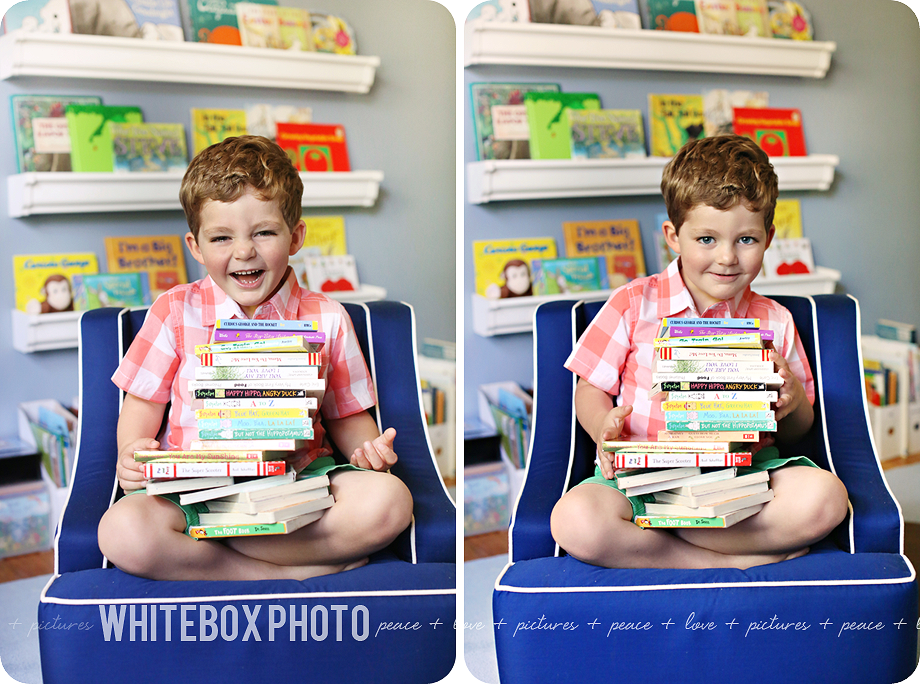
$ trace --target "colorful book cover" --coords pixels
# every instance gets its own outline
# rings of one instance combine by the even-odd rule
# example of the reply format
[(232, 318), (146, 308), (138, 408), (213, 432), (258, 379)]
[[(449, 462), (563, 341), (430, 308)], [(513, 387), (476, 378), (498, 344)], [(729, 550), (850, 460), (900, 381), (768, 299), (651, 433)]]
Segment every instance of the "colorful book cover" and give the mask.
[(788, 0), (768, 0), (768, 7), (771, 33), (774, 38), (801, 40), (813, 40), (813, 26), (810, 14), (802, 4)]
[(317, 366), (292, 366), (276, 367), (258, 366), (250, 367), (234, 365), (213, 365), (207, 366), (203, 365), (194, 369), (194, 376), (196, 380), (213, 379), (217, 380), (244, 379), (263, 380), (268, 379), (289, 379), (304, 378), (317, 379), (319, 375)]
[(140, 450), (134, 452), (134, 462), (158, 462), (163, 463), (176, 462), (181, 463), (193, 461), (198, 462), (211, 462), (252, 461), (273, 460), (264, 458), (265, 452), (257, 450), (245, 450), (231, 451), (227, 450), (207, 451), (182, 451)]
[(748, 37), (761, 37), (772, 38), (769, 13), (766, 0), (735, 0), (736, 12), (739, 34)]
[(275, 408), (280, 409), (290, 408), (294, 409), (301, 408), (315, 411), (318, 405), (316, 397), (301, 397), (299, 398), (275, 399), (271, 398), (229, 399), (204, 399), (200, 401), (204, 410), (252, 409), (258, 410)]
[[(229, 420), (266, 419), (270, 418), (283, 419), (303, 419), (310, 418), (310, 411), (306, 408), (266, 408), (262, 409), (197, 409), (195, 413), (196, 421), (218, 419)], [(185, 452), (193, 454), (196, 452)]]
[(504, 159), (530, 159), (530, 149), (529, 145), (530, 131), (527, 121), (527, 111), (524, 102), (524, 95), (529, 92), (560, 92), (559, 84), (539, 83), (473, 83), (469, 86), (472, 111), (473, 135), (476, 142), (477, 160)]
[(813, 273), (815, 268), (811, 240), (807, 238), (787, 238), (785, 239), (774, 239), (764, 254), (763, 263), (765, 275), (769, 277), (778, 277)]
[(143, 116), (139, 107), (131, 106), (80, 105), (71, 105), (66, 108), (66, 116), (71, 144), (71, 156), (72, 170), (76, 172), (113, 172), (114, 162), (112, 133), (108, 122), (139, 123), (143, 122)]
[(277, 142), (288, 155), (298, 170), (304, 172), (337, 172), (350, 171), (350, 167), (345, 130), (343, 126), (336, 124), (300, 124), (278, 122), (277, 127)]
[(334, 15), (311, 12), (310, 16), (312, 27), (312, 34), (315, 50), (319, 52), (352, 55), (357, 54), (357, 49), (355, 35), (351, 26), (343, 19)]
[(344, 216), (306, 216), (302, 217), (306, 227), (303, 246), (294, 259), (309, 256), (334, 256), (347, 254), (347, 245)]
[(700, 33), (723, 35), (739, 35), (740, 31), (736, 11), (735, 0), (695, 0), (698, 25)]
[(733, 111), (735, 107), (748, 108), (766, 108), (769, 103), (769, 94), (765, 91), (736, 90), (720, 89), (703, 90), (704, 133), (706, 137), (729, 134), (733, 133)]
[(802, 117), (799, 109), (762, 108), (734, 108), (733, 130), (737, 134), (752, 138), (770, 157), (785, 156), (806, 156), (807, 154), (802, 124)]
[(360, 288), (354, 255), (342, 255), (340, 256), (307, 256), (304, 261), (305, 267), (305, 273), (309, 289), (316, 292), (356, 291)]
[(153, 461), (148, 461), (143, 463), (143, 472), (145, 477), (151, 479), (168, 479), (192, 477), (241, 476), (269, 476), (283, 474), (286, 469), (286, 463), (282, 461), (246, 461), (165, 463)]
[(247, 536), (260, 536), (284, 534), (288, 534), (322, 517), (323, 511), (315, 511), (289, 521), (284, 521), (272, 523), (247, 523), (231, 525), (198, 525), (189, 527), (189, 535), (194, 539), (214, 539)]
[(661, 373), (729, 373), (734, 372), (746, 374), (767, 373), (776, 372), (772, 361), (730, 361), (693, 359), (695, 360), (668, 360), (658, 359), (654, 366), (654, 371)]
[(679, 326), (695, 326), (708, 327), (731, 328), (742, 328), (756, 330), (760, 328), (761, 319), (757, 318), (691, 318), (667, 317), (662, 319), (661, 323), (662, 329), (672, 325)]
[(269, 353), (280, 351), (313, 351), (306, 348), (306, 344), (302, 336), (294, 334), (281, 337), (249, 340), (237, 342), (226, 342), (196, 345), (194, 351), (197, 357), (209, 353), (215, 354), (226, 353), (263, 352)]
[[(17, 172), (22, 173), (30, 172), (71, 171), (70, 143), (66, 120), (66, 106), (77, 104), (102, 104), (101, 98), (93, 96), (17, 95), (13, 95), (9, 98), (11, 102), (13, 129), (17, 162)], [(49, 122), (48, 119), (61, 119), (57, 122)], [(45, 131), (50, 135), (42, 135)]]
[(275, 140), (277, 136), (277, 123), (281, 122), (288, 123), (312, 123), (312, 107), (285, 105), (274, 105), (263, 103), (258, 103), (246, 106), (246, 134), (257, 135)]
[(188, 157), (185, 132), (183, 124), (165, 123), (123, 123), (113, 121), (108, 124), (112, 132), (114, 171), (118, 173), (185, 171), (188, 164)]
[(699, 28), (694, 0), (646, 0), (647, 6), (647, 13), (646, 29), (661, 30), (691, 32), (699, 32)]
[(769, 410), (744, 410), (740, 411), (718, 410), (707, 411), (703, 410), (673, 410), (665, 411), (665, 416), (668, 421), (713, 421), (770, 420), (775, 420), (775, 411)]
[(649, 94), (649, 110), (651, 149), (651, 156), (662, 157), (670, 157), (677, 153), (686, 142), (702, 137), (704, 133), (703, 101), (701, 95), (689, 95)]
[(281, 49), (300, 51), (315, 51), (316, 47), (312, 35), (312, 24), (309, 11), (302, 8), (278, 6), (277, 13), (279, 27), (280, 45)]
[[(191, 42), (203, 42), (236, 45), (242, 45), (235, 7), (242, 0), (209, 0), (203, 3), (196, 0), (182, 0), (183, 17), (186, 39)], [(277, 0), (248, 0), (263, 4), (278, 5)]]
[(612, 289), (619, 287), (636, 278), (647, 276), (639, 226), (637, 220), (624, 220), (569, 222), (562, 223), (565, 242), (565, 253), (567, 257), (605, 256), (608, 270), (608, 286)]
[(191, 108), (191, 117), (193, 157), (208, 147), (230, 137), (238, 136), (247, 134), (247, 115), (245, 110)]
[(551, 259), (534, 259), (531, 263), (534, 295), (546, 295), (575, 293), (608, 289), (606, 258), (602, 257), (578, 257)]
[(571, 126), (571, 158), (576, 159), (607, 158), (646, 158), (645, 139), (641, 112), (637, 110), (570, 110), (569, 115)]
[(35, 31), (45, 33), (72, 33), (71, 17), (67, 0), (21, 0), (14, 3), (7, 9), (2, 21), (2, 33), (8, 33), (14, 30)]
[(679, 431), (751, 430), (775, 432), (777, 428), (776, 420), (706, 421), (672, 421), (665, 418), (665, 430), (681, 432)]
[(201, 366), (232, 366), (255, 367), (322, 366), (322, 357), (320, 353), (314, 352), (288, 352), (281, 354), (213, 353), (202, 354), (200, 358)]
[(801, 209), (801, 202), (797, 199), (778, 199), (776, 205), (773, 222), (775, 227), (774, 240), (778, 239), (799, 238), (803, 237)]
[(281, 33), (278, 14), (276, 6), (249, 2), (239, 2), (235, 7), (242, 46), (281, 49)]
[(16, 300), (16, 308), (30, 314), (36, 314), (74, 310), (71, 277), (76, 274), (98, 274), (98, 262), (95, 253), (54, 253), (50, 254), (13, 255), (13, 272)]
[(145, 306), (152, 303), (148, 273), (104, 273), (102, 274), (76, 274), (71, 277), (73, 290), (74, 310), (82, 311), (105, 307), (130, 307)]
[(592, 4), (597, 17), (592, 21), (592, 25), (596, 25), (606, 28), (617, 28), (642, 29), (641, 18), (638, 0), (592, 0)]
[(530, 154), (532, 159), (571, 159), (571, 124), (568, 114), (569, 110), (580, 109), (600, 110), (601, 106), (599, 95), (592, 93), (529, 92), (524, 95), (530, 138)]
[(307, 352), (319, 352), (325, 344), (325, 332), (303, 332), (277, 331), (253, 330), (225, 329), (215, 329), (212, 342), (231, 342), (268, 339), (289, 336), (293, 334), (299, 335), (302, 339)]
[[(133, 15), (137, 26), (143, 39), (152, 40), (185, 41), (180, 13), (178, 0), (125, 0)], [(70, 0), (73, 8), (74, 1)]]
[(467, 22), (475, 20), (529, 23), (531, 19), (529, 0), (515, 0), (511, 2), (504, 0), (487, 0), (472, 8), (466, 18)]
[(475, 276), (475, 291), (482, 296), (498, 299), (532, 294), (532, 284), (530, 263), (534, 259), (552, 259), (557, 257), (555, 238), (548, 237), (532, 238), (489, 240), (474, 241), (472, 245)]
[(617, 468), (665, 468), (688, 467), (730, 467), (751, 466), (752, 452), (698, 452), (645, 453), (621, 452), (614, 453), (613, 466)]
[(106, 254), (107, 271), (111, 273), (144, 272), (148, 274), (151, 295), (154, 299), (159, 295), (176, 285), (188, 283), (184, 253), (185, 248), (181, 237), (174, 235), (160, 235), (156, 236), (111, 236), (104, 238)]
[(315, 320), (257, 319), (233, 319), (218, 319), (215, 323), (215, 329), (260, 330), (269, 330), (276, 331), (280, 330), (295, 331), (302, 331), (317, 332), (319, 323)]

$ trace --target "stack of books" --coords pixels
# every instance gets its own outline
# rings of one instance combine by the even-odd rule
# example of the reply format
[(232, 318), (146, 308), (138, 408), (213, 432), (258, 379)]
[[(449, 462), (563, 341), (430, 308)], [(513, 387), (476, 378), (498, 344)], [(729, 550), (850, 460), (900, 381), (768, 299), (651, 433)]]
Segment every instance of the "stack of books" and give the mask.
[(200, 363), (195, 369), (195, 379), (189, 382), (198, 428), (198, 439), (192, 441), (189, 452), (136, 451), (135, 460), (143, 462), (148, 494), (178, 493), (182, 504), (205, 502), (209, 512), (199, 514), (199, 523), (188, 531), (194, 539), (288, 533), (318, 519), (333, 502), (326, 476), (299, 479), (284, 459), (313, 438), (312, 412), (320, 405), (325, 389), (320, 351), (325, 341), (325, 334), (317, 331), (315, 321), (278, 321), (218, 320), (212, 343), (195, 347)]
[(652, 494), (656, 502), (646, 504), (646, 514), (635, 521), (642, 527), (728, 527), (756, 513), (773, 497), (768, 474), (743, 470), (751, 464), (750, 444), (760, 441), (761, 432), (775, 432), (777, 425), (771, 403), (776, 401), (782, 381), (769, 357), (774, 341), (774, 331), (760, 328), (759, 319), (664, 319), (656, 337), (650, 396), (661, 398), (666, 428), (659, 432), (657, 442), (608, 441), (602, 447), (613, 453), (618, 485), (627, 495)]

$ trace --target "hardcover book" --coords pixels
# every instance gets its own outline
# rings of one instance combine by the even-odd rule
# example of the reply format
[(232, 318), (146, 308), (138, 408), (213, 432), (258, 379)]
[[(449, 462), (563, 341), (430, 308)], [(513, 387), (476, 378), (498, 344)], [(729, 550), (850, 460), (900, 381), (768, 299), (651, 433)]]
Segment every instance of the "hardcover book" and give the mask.
[(790, 275), (814, 273), (815, 268), (811, 242), (809, 238), (788, 238), (786, 239), (774, 239), (769, 248), (764, 252), (763, 263), (765, 275), (769, 277), (780, 277)]
[(473, 83), (469, 86), (472, 111), (473, 132), (478, 160), (503, 159), (530, 159), (530, 149), (529, 145), (530, 131), (527, 121), (527, 111), (524, 102), (524, 95), (529, 92), (560, 92), (559, 84), (539, 83)]
[(129, 123), (111, 122), (109, 126), (112, 133), (114, 172), (179, 172), (187, 169), (188, 157), (184, 126), (180, 124), (164, 123)]
[(573, 110), (568, 111), (571, 124), (571, 158), (576, 159), (611, 158), (646, 158), (645, 140), (642, 116), (639, 110)]
[(308, 216), (302, 217), (306, 227), (303, 247), (295, 257), (344, 255), (348, 254), (344, 216)]
[(256, 319), (238, 319), (234, 318), (228, 319), (224, 318), (215, 321), (215, 329), (254, 330), (287, 331), (301, 331), (314, 332), (318, 331), (318, 322), (314, 320)]
[(724, 35), (739, 35), (740, 31), (736, 11), (735, 0), (695, 0), (698, 24), (700, 33)]
[(83, 311), (104, 307), (131, 307), (146, 306), (152, 303), (147, 273), (123, 273), (79, 274), (71, 276), (73, 290), (74, 310)]
[(759, 37), (772, 38), (769, 13), (766, 0), (736, 0), (736, 16), (740, 35), (751, 37)]
[(343, 19), (334, 15), (311, 12), (310, 17), (312, 25), (312, 34), (315, 50), (319, 52), (352, 55), (357, 54), (357, 49), (355, 35), (351, 26)]
[(106, 254), (107, 272), (115, 273), (143, 272), (147, 274), (151, 293), (153, 299), (178, 284), (188, 283), (184, 253), (185, 247), (181, 238), (177, 235), (160, 235), (158, 236), (110, 236), (104, 238)]
[(295, 7), (278, 6), (277, 11), (281, 49), (299, 51), (315, 51), (316, 47), (312, 35), (312, 24), (309, 11)]
[(179, 9), (178, 0), (126, 0), (116, 3), (103, 4), (94, 0), (70, 0), (69, 4), (73, 33), (138, 38), (154, 40), (183, 41), (184, 36)]
[(340, 256), (307, 256), (304, 261), (307, 283), (310, 290), (318, 292), (357, 291), (360, 287), (354, 255), (342, 255)]
[(95, 253), (51, 253), (53, 254), (13, 255), (13, 274), (15, 293), (16, 308), (30, 314), (40, 314), (74, 310), (71, 277), (77, 274), (98, 274), (98, 263)]
[[(236, 45), (242, 45), (235, 7), (241, 0), (209, 0), (203, 3), (196, 0), (181, 0), (181, 5), (183, 12), (183, 20), (186, 40), (193, 42), (203, 42)], [(248, 0), (263, 4), (278, 5), (277, 0)]]
[(20, 0), (8, 8), (2, 18), (2, 33), (9, 33), (14, 30), (33, 31), (45, 33), (72, 33), (71, 19), (67, 0)]
[(350, 167), (345, 130), (340, 124), (300, 124), (278, 122), (277, 127), (277, 142), (288, 155), (298, 170), (304, 172), (334, 172), (350, 171)]
[(703, 101), (701, 95), (687, 95), (649, 94), (650, 150), (651, 156), (671, 157), (687, 142), (702, 137), (704, 133)]
[(227, 138), (248, 134), (246, 110), (216, 109), (191, 108), (191, 117), (193, 157), (211, 145), (222, 141)]
[(638, 277), (647, 276), (638, 220), (632, 219), (603, 221), (575, 221), (562, 223), (565, 242), (565, 253), (567, 257), (606, 256), (609, 288), (615, 289)]
[(273, 5), (268, 5), (250, 2), (240, 2), (235, 6), (237, 20), (242, 46), (281, 49), (281, 33), (277, 7)]
[(139, 123), (143, 122), (143, 116), (139, 107), (127, 106), (82, 105), (71, 105), (66, 108), (66, 117), (68, 124), (68, 131), (71, 142), (71, 159), (73, 172), (112, 172), (114, 168), (113, 141), (111, 128), (108, 122)]
[(801, 209), (801, 202), (797, 199), (778, 199), (776, 205), (774, 216), (774, 224), (775, 228), (774, 239), (799, 238), (803, 237)]
[(533, 290), (533, 295), (567, 294), (608, 289), (606, 257), (570, 257), (553, 259), (535, 259), (531, 262)]
[(569, 110), (600, 110), (601, 106), (599, 95), (592, 93), (529, 92), (524, 95), (524, 100), (530, 134), (530, 153), (532, 159), (571, 159), (571, 123), (568, 116)]
[(101, 98), (92, 96), (24, 95), (10, 96), (18, 173), (60, 171), (71, 171), (70, 141), (66, 117), (66, 109), (69, 105), (80, 104), (101, 105)]
[(666, 529), (685, 528), (727, 528), (752, 516), (757, 513), (763, 508), (764, 504), (759, 504), (741, 510), (715, 517), (706, 517), (692, 516), (688, 517), (676, 516), (636, 516), (635, 524), (643, 528), (662, 528)]
[(699, 32), (699, 28), (694, 0), (646, 0), (647, 17), (646, 24), (647, 29), (691, 32)]
[(733, 133), (733, 124), (734, 108), (766, 108), (769, 103), (769, 94), (765, 91), (736, 90), (720, 89), (703, 90), (702, 96), (703, 100), (704, 132), (706, 137), (729, 134)]
[(288, 534), (320, 518), (325, 511), (319, 510), (301, 516), (289, 521), (283, 521), (272, 523), (215, 524), (190, 526), (188, 533), (194, 539), (221, 539), (230, 537), (275, 535), (280, 534)]
[(771, 33), (774, 38), (801, 40), (813, 40), (813, 26), (810, 14), (801, 3), (785, 0), (768, 0), (768, 7)]
[(752, 138), (770, 157), (783, 156), (807, 156), (800, 109), (761, 108), (734, 108), (733, 130), (737, 134)]
[(557, 256), (555, 239), (549, 237), (474, 241), (472, 246), (476, 293), (494, 299), (528, 295), (532, 294), (532, 276), (530, 263), (534, 258), (551, 259)]

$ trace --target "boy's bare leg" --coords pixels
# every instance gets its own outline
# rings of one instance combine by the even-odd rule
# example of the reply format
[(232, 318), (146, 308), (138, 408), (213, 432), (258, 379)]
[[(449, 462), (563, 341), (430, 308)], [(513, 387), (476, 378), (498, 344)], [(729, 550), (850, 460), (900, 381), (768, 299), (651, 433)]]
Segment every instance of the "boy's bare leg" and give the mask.
[(631, 521), (632, 509), (628, 499), (620, 492), (604, 485), (588, 483), (573, 488), (556, 504), (551, 517), (551, 526), (554, 539), (572, 556), (590, 564), (613, 568), (711, 568), (730, 567), (743, 569), (795, 557), (807, 552), (803, 550), (787, 553), (722, 553), (692, 544), (664, 530), (640, 528)]
[(370, 554), (385, 548), (410, 524), (413, 504), (410, 492), (403, 482), (393, 475), (383, 472), (346, 470), (331, 473), (329, 486), (336, 502), (317, 521), (284, 536), (243, 537), (227, 540), (228, 546), (244, 554), (276, 564), (297, 566), (317, 564), (324, 565), (336, 564), (345, 565), (364, 562)]
[(774, 499), (767, 503), (759, 513), (727, 529), (689, 529), (675, 530), (675, 534), (692, 544), (722, 553), (735, 554), (787, 552), (808, 547), (826, 536), (845, 518), (848, 509), (846, 489), (836, 476), (828, 471), (804, 466), (788, 466), (771, 472), (770, 485), (774, 492)]

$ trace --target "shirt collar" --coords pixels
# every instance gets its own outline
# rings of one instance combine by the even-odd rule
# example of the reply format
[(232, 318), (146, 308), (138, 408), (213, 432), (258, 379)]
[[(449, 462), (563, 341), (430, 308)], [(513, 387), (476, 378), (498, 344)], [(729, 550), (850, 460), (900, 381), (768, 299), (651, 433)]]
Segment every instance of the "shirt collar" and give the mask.
[(726, 317), (735, 318), (745, 318), (754, 295), (749, 286), (733, 300), (725, 300), (712, 305), (703, 312), (698, 312), (692, 297), (683, 280), (680, 270), (680, 257), (676, 257), (659, 276), (658, 318), (675, 317), (687, 311), (691, 317), (702, 318), (722, 318)]
[[(292, 268), (289, 267), (278, 291), (255, 311), (255, 319), (281, 319), (292, 320), (297, 318), (301, 289)], [(206, 327), (215, 325), (218, 319), (247, 318), (237, 302), (227, 295), (208, 275), (202, 280), (200, 288), (202, 303), (201, 307), (202, 323)]]

